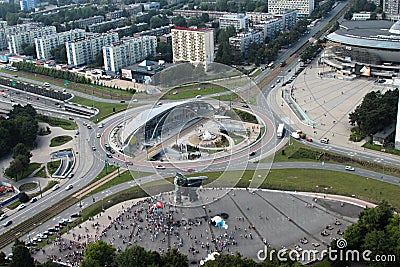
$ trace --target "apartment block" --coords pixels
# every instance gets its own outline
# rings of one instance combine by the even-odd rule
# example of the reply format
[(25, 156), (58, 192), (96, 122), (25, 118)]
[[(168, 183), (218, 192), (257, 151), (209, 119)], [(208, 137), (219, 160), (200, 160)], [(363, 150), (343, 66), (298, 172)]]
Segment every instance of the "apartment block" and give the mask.
[(281, 14), (275, 14), (274, 18), (278, 18), (282, 20), (283, 28), (284, 31), (289, 30), (290, 30), (294, 27), (298, 20), (298, 12), (299, 11), (291, 9), (293, 10), (286, 10)]
[(152, 10), (160, 9), (160, 3), (158, 2), (152, 2), (150, 3), (144, 3), (143, 5), (143, 9), (147, 11)]
[(4, 28), (8, 26), (8, 25), (7, 21), (0, 21), (0, 28)]
[(244, 31), (248, 30), (249, 25), (249, 21), (248, 17), (244, 14), (227, 14), (229, 15), (225, 15), (219, 18), (219, 27), (223, 29), (228, 28), (226, 27), (232, 26), (237, 30), (235, 31), (240, 31), (244, 30)]
[(166, 34), (170, 33), (171, 29), (175, 26), (173, 24), (169, 24), (171, 25), (162, 26), (158, 28), (151, 29), (139, 32), (134, 34), (135, 37), (142, 36), (155, 36), (159, 37), (165, 34)]
[(92, 24), (87, 26), (90, 32), (97, 32), (101, 31), (101, 29), (105, 27), (108, 28), (116, 28), (121, 25), (124, 21), (127, 21), (127, 18), (123, 17), (120, 18), (114, 19), (113, 19), (109, 21), (105, 21), (97, 23)]
[(54, 26), (47, 26), (45, 27), (40, 27), (35, 29), (31, 29), (27, 28), (27, 31), (20, 31), (14, 34), (11, 34), (7, 35), (8, 48), (10, 53), (13, 54), (18, 55), (23, 53), (22, 44), (33, 45), (34, 45), (34, 39), (39, 37), (44, 36), (50, 35), (56, 33), (56, 27)]
[(254, 29), (262, 30), (264, 39), (273, 40), (275, 37), (276, 32), (282, 32), (283, 30), (283, 22), (281, 19), (275, 18), (267, 21), (265, 21), (261, 24), (259, 24), (253, 25)]
[(20, 9), (23, 11), (28, 11), (33, 9), (34, 10), (37, 6), (38, 8), (38, 1), (36, 0), (21, 0), (19, 1), (20, 5)]
[(391, 14), (395, 15), (400, 14), (400, 0), (383, 0), (382, 3), (383, 12), (386, 14)]
[(264, 35), (262, 31), (251, 31), (244, 33), (240, 33), (235, 36), (229, 38), (229, 43), (231, 48), (245, 55), (247, 55), (247, 53), (251, 44), (252, 43), (256, 43), (260, 45), (262, 45), (264, 41)]
[(255, 24), (259, 24), (270, 19), (274, 18), (274, 14), (262, 12), (246, 12), (246, 15), (250, 21), (251, 21)]
[(71, 64), (77, 66), (85, 65), (89, 63), (94, 61), (99, 52), (102, 52), (102, 47), (107, 46), (119, 41), (118, 33), (105, 33), (103, 34), (87, 34), (84, 39), (73, 41), (69, 41), (65, 43), (66, 47), (68, 64)]
[(153, 36), (144, 36), (142, 37), (136, 37), (124, 38), (119, 42), (109, 45), (103, 47), (103, 54), (104, 64), (105, 70), (115, 72), (113, 73), (119, 72), (121, 68), (129, 66), (134, 64), (145, 59), (150, 56), (156, 54), (157, 41), (157, 37)]
[(212, 29), (190, 28), (180, 27), (176, 27), (171, 30), (172, 39), (173, 61), (174, 62), (209, 63), (214, 61), (214, 30)]
[(300, 17), (305, 17), (309, 16), (314, 9), (314, 0), (268, 0), (268, 12), (271, 13), (277, 14), (281, 14), (285, 13), (286, 10), (297, 10)]
[(60, 45), (64, 45), (66, 42), (81, 39), (85, 36), (85, 30), (81, 29), (75, 29), (70, 31), (66, 32), (57, 33), (45, 36), (39, 37), (34, 40), (36, 49), (37, 59), (47, 59), (51, 57), (50, 50)]
[(7, 36), (21, 32), (26, 32), (39, 27), (39, 23), (25, 24), (19, 24), (12, 26), (7, 26), (7, 22), (2, 22), (3, 27), (0, 27), (0, 49), (5, 49), (8, 47), (8, 43)]
[(70, 22), (68, 23), (71, 25), (76, 25), (76, 27), (81, 28), (85, 28), (90, 25), (97, 23), (103, 22), (104, 21), (104, 17), (102, 16), (93, 16), (95, 17), (84, 18), (86, 19), (81, 19)]
[(202, 10), (196, 10), (180, 9), (176, 9), (178, 10), (173, 10), (173, 15), (176, 16), (180, 15), (184, 17), (191, 17), (200, 16), (203, 14), (208, 14), (210, 19), (218, 19), (224, 16), (225, 15), (229, 15), (229, 14), (233, 15), (233, 13), (226, 12), (222, 11), (218, 11), (206, 10), (208, 11)]

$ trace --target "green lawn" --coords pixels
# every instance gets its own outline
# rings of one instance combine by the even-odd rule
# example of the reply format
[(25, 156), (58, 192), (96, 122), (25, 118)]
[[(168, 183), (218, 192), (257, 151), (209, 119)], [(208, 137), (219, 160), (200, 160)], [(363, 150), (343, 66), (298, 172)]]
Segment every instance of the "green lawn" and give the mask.
[(387, 153), (391, 154), (398, 155), (400, 156), (400, 150), (397, 150), (389, 148), (385, 148), (381, 146), (369, 143), (370, 142), (366, 142), (363, 146), (364, 147), (370, 149)]
[(26, 178), (41, 166), (41, 164), (39, 163), (30, 163), (27, 170), (23, 172), (22, 176), (18, 176), (18, 180), (20, 180)]
[(75, 122), (73, 121), (60, 118), (53, 117), (47, 116), (42, 115), (38, 114), (38, 121), (41, 122), (47, 123), (51, 126), (56, 127), (60, 127), (65, 130), (73, 130), (77, 128), (77, 126)]
[(60, 165), (60, 160), (56, 160), (54, 161), (48, 162), (47, 164), (47, 168), (50, 175), (53, 175), (56, 171)]
[(70, 136), (57, 136), (51, 139), (50, 147), (53, 147), (60, 146), (72, 140), (73, 138)]
[[(350, 165), (356, 168), (361, 168), (366, 169), (380, 173), (384, 172), (386, 174), (395, 176), (400, 177), (400, 168), (383, 165), (379, 163), (372, 162), (366, 161), (361, 160), (356, 157), (351, 157), (346, 155), (342, 155), (330, 152), (309, 147), (305, 145), (298, 142), (291, 137), (291, 145), (286, 144), (286, 146), (275, 153), (275, 157), (273, 159), (274, 162), (322, 162), (336, 164), (346, 165)], [(259, 161), (261, 162), (270, 162), (272, 158), (266, 158)]]
[[(281, 190), (315, 192), (327, 193), (351, 196), (353, 194), (362, 199), (377, 203), (384, 199), (388, 201), (393, 206), (400, 211), (400, 197), (399, 199), (400, 190), (399, 186), (367, 178), (350, 173), (346, 173), (326, 170), (300, 169), (274, 169), (269, 171), (265, 170), (257, 171), (256, 175), (261, 175), (261, 178), (256, 178), (253, 171), (233, 171), (223, 172), (223, 177), (221, 178), (222, 172), (198, 173), (189, 176), (197, 176), (204, 175), (209, 177), (204, 184), (206, 185), (212, 182), (214, 186), (218, 177), (218, 185), (231, 185), (228, 179), (239, 181), (235, 187), (248, 187), (251, 179), (263, 179), (264, 181), (259, 188), (264, 188)], [(167, 181), (172, 182), (174, 178), (168, 178)]]
[(219, 85), (206, 83), (204, 84), (197, 85), (197, 84), (186, 85), (176, 88), (170, 89), (167, 94), (164, 95), (162, 99), (175, 100), (191, 98), (195, 98), (198, 94), (199, 95), (203, 96), (227, 91), (229, 90)]
[(109, 188), (116, 185), (130, 181), (134, 180), (135, 179), (151, 175), (151, 173), (145, 172), (133, 172), (133, 176), (132, 176), (130, 171), (128, 170), (118, 176), (117, 176), (110, 181), (104, 184), (93, 191), (90, 193), (94, 194), (100, 192)]
[(128, 104), (112, 103), (97, 102), (97, 101), (92, 102), (92, 101), (93, 100), (75, 96), (72, 101), (73, 102), (74, 102), (85, 106), (92, 107), (93, 102), (95, 108), (99, 109), (99, 113), (96, 115), (96, 119), (99, 121), (111, 115), (125, 110), (128, 108)]
[(16, 72), (5, 70), (0, 71), (12, 75), (17, 75), (20, 77), (29, 79), (41, 82), (46, 82), (50, 84), (66, 88), (91, 95), (93, 90), (93, 95), (97, 97), (106, 98), (122, 99), (129, 100), (134, 95), (126, 90), (115, 89), (98, 85), (81, 84), (73, 82), (69, 82), (68, 86), (65, 86), (64, 83), (65, 80), (37, 74), (36, 76), (32, 73), (20, 71)]
[(36, 173), (35, 177), (38, 177), (47, 178), (46, 171), (45, 173), (45, 168), (44, 166), (41, 170)]
[(251, 74), (250, 77), (256, 77), (263, 71), (259, 68)]

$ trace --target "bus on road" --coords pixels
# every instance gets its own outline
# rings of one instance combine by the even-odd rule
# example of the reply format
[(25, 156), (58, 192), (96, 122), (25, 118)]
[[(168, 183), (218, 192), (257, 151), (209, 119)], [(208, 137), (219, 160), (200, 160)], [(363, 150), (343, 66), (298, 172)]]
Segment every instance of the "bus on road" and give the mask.
[(285, 131), (284, 126), (284, 124), (282, 123), (278, 125), (277, 132), (277, 137), (279, 138), (283, 138), (284, 134), (284, 129)]

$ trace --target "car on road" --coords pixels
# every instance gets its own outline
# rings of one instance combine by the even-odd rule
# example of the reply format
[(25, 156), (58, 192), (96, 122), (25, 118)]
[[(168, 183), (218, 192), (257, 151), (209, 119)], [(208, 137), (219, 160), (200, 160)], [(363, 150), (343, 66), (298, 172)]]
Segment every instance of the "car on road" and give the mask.
[(50, 84), (46, 82), (45, 83), (44, 81), (43, 86), (48, 87), (50, 87)]
[(161, 165), (158, 165), (154, 168), (159, 169), (165, 169), (165, 166)]
[(280, 83), (280, 79), (279, 79), (275, 81), (277, 82), (275, 83)]
[(138, 102), (138, 100), (136, 99), (132, 99), (131, 102)]
[(98, 126), (99, 128), (103, 128), (104, 127), (104, 123), (100, 123)]
[(68, 178), (73, 178), (74, 177), (74, 173), (70, 173), (68, 176)]
[(25, 208), (26, 207), (25, 204), (20, 204), (17, 208), (17, 210), (21, 210)]
[(245, 104), (243, 105), (242, 106), (242, 107), (247, 108), (249, 108), (249, 105)]
[(195, 171), (196, 170), (192, 168), (188, 168), (187, 171), (187, 172), (191, 173)]
[(109, 153), (108, 153), (105, 155), (109, 158), (112, 158), (112, 155)]
[(345, 170), (350, 171), (355, 171), (355, 168), (351, 166), (345, 166)]
[(107, 143), (105, 143), (104, 146), (106, 150), (110, 150), (111, 148), (109, 144)]
[(6, 221), (4, 224), (3, 222), (3, 227), (6, 227), (12, 224), (12, 220), (10, 220)]
[(8, 215), (4, 213), (4, 215), (3, 213), (0, 217), (0, 221), (1, 221), (8, 217)]
[(133, 162), (129, 161), (125, 161), (125, 164), (128, 165), (133, 165)]
[(69, 117), (69, 120), (73, 121), (75, 119), (73, 117)]
[(125, 100), (120, 100), (120, 103), (125, 103)]
[(271, 88), (274, 88), (275, 86), (275, 84), (273, 84), (272, 83)]
[(309, 142), (313, 142), (313, 139), (309, 137), (305, 139), (307, 140), (305, 141)]
[(158, 101), (157, 106), (160, 106), (164, 103), (160, 102), (159, 102)]
[(98, 132), (96, 135), (97, 138), (100, 138), (101, 136), (100, 132), (99, 134)]
[(52, 187), (52, 191), (55, 191), (59, 189), (61, 187), (57, 184)]
[(329, 142), (329, 139), (325, 137), (321, 139), (320, 142), (326, 144), (330, 143)]
[(89, 123), (87, 126), (87, 129), (92, 129), (92, 127)]
[(37, 197), (33, 197), (30, 201), (30, 203), (34, 203), (38, 201)]
[(81, 217), (81, 214), (79, 213), (75, 213), (70, 216), (72, 218), (76, 218)]
[(95, 151), (96, 151), (96, 147), (94, 146), (92, 146), (92, 150)]
[(66, 187), (66, 191), (71, 190), (73, 187), (73, 185), (71, 184)]
[(79, 135), (79, 131), (77, 129), (75, 132), (75, 135)]
[(250, 156), (255, 156), (256, 155), (256, 151), (252, 151), (249, 155)]

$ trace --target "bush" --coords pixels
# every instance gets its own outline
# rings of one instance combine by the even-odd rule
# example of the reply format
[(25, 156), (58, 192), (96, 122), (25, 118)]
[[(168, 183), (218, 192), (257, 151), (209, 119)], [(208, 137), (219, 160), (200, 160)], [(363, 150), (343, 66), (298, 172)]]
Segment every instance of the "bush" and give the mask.
[(18, 198), (21, 203), (27, 203), (29, 201), (29, 197), (25, 192), (21, 192), (18, 194)]

